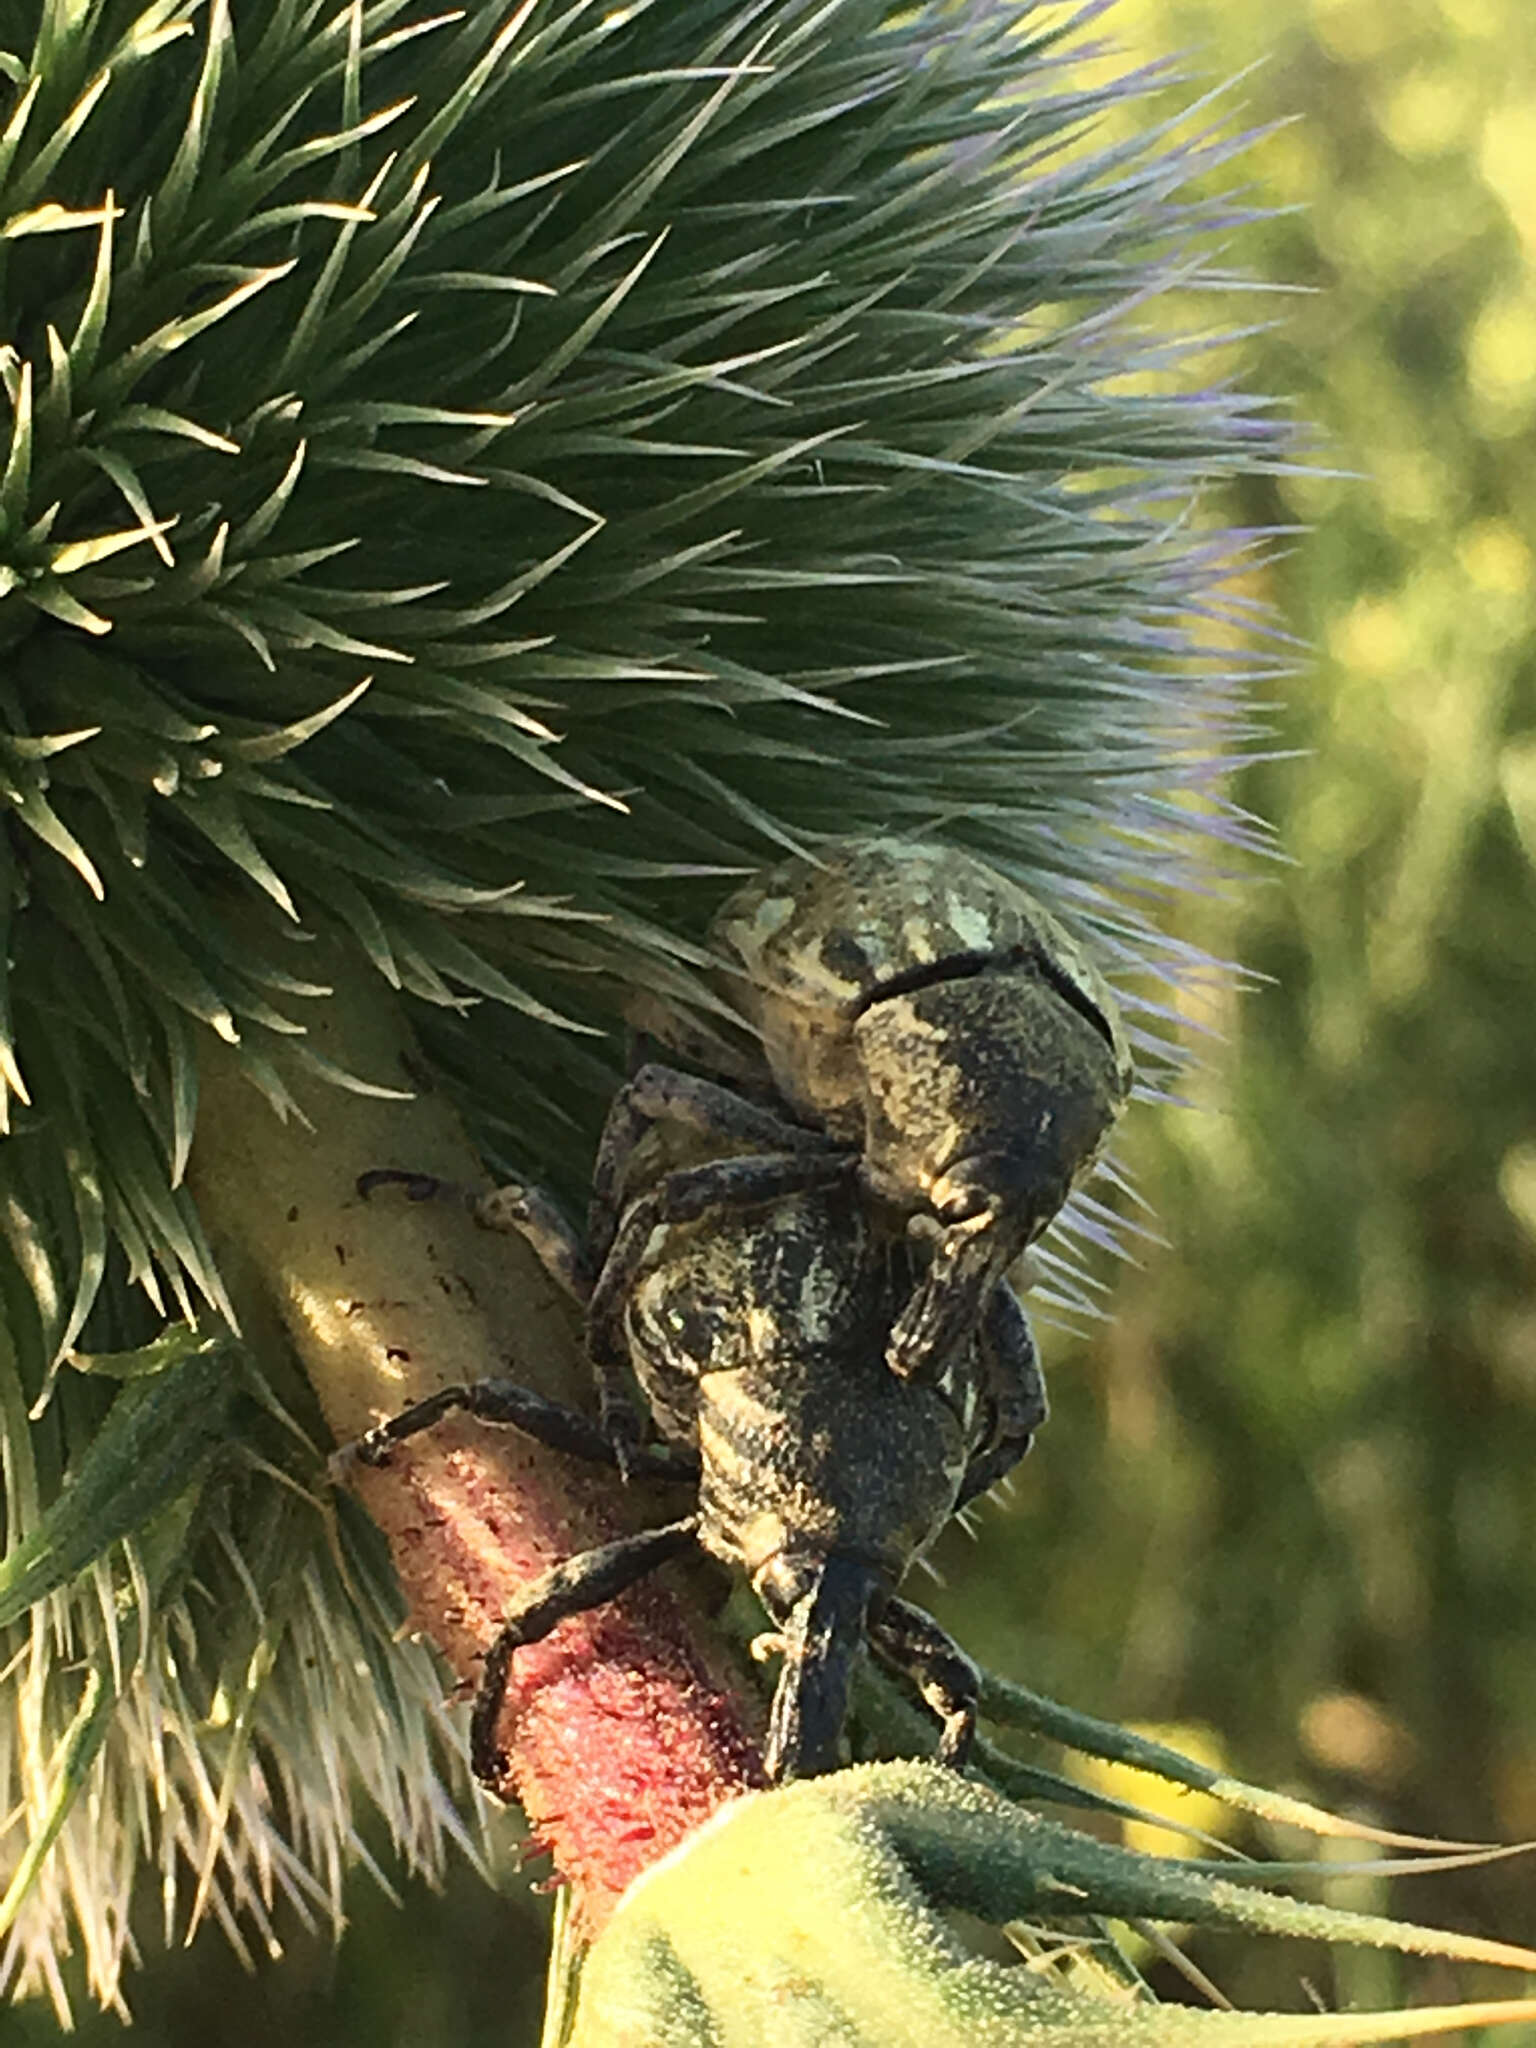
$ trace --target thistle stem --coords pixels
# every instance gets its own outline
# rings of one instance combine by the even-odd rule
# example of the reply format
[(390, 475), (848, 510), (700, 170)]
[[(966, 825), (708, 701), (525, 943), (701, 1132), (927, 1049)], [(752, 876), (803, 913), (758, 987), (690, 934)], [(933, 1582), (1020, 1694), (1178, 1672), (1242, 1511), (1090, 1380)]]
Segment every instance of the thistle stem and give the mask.
[[(407, 1166), (477, 1187), (486, 1176), (447, 1101), (412, 1081), (422, 1073), (403, 1018), (374, 977), (339, 953), (325, 962), (332, 991), (304, 1045), (372, 1084), (415, 1091), (407, 1101), (351, 1092), (295, 1067), (284, 1075), (310, 1126), (282, 1122), (221, 1047), (205, 1063), (191, 1182), (248, 1339), (285, 1335), (310, 1377), (330, 1427), (341, 1442), (440, 1387), (502, 1374), (564, 1401), (586, 1406), (591, 1391), (571, 1312), (522, 1242), (480, 1231), (462, 1207), (356, 1194), (357, 1176), (381, 1165)], [(686, 1601), (650, 1582), (516, 1653), (497, 1736), (508, 1760), (503, 1785), (551, 1851), (585, 1933), (595, 1932), (630, 1879), (731, 1797), (762, 1782), (756, 1747), (719, 1646)], [(397, 1448), (387, 1469), (355, 1473), (356, 1490), (388, 1540), (413, 1622), (430, 1637), (463, 1687), (472, 1687), (507, 1604), (522, 1586), (571, 1553), (678, 1512), (637, 1487), (628, 1497), (614, 1479), (509, 1432), (457, 1417)]]

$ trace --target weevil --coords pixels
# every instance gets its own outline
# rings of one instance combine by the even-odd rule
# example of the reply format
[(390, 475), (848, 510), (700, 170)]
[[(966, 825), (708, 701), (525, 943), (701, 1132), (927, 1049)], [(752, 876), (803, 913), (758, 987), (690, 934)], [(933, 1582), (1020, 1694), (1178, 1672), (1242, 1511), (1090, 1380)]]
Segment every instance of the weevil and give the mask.
[[(628, 1085), (627, 1116), (609, 1120), (625, 1147), (648, 1125), (669, 1121), (712, 1133), (723, 1149), (745, 1142), (787, 1166), (797, 1156), (813, 1176), (831, 1152), (855, 1153), (864, 1194), (931, 1247), (910, 1297), (893, 1322), (886, 1360), (902, 1377), (933, 1372), (975, 1332), (985, 1303), (1021, 1251), (1042, 1233), (1095, 1163), (1134, 1083), (1133, 1064), (1116, 1003), (1101, 975), (1061, 925), (1020, 885), (960, 850), (891, 838), (832, 842), (759, 875), (723, 904), (709, 930), (725, 993), (751, 1030), (751, 1041), (693, 1040), (666, 1015), (636, 1013), (647, 1028), (723, 1076), (709, 1081), (651, 1062)], [(600, 1155), (590, 1233), (598, 1243), (616, 1227), (613, 1172)], [(732, 1164), (721, 1174), (720, 1201), (750, 1198), (751, 1179)], [(1016, 1400), (1022, 1430), (1026, 1390), (996, 1387), (1004, 1411)]]
[[(483, 1223), (521, 1232), (585, 1312), (588, 1349), (611, 1379), (621, 1358), (631, 1365), (663, 1444), (651, 1447), (615, 1428), (611, 1404), (603, 1424), (505, 1381), (447, 1388), (366, 1433), (341, 1458), (381, 1465), (394, 1446), (456, 1408), (645, 1477), (693, 1476), (697, 1505), (687, 1516), (572, 1557), (529, 1586), (489, 1650), (471, 1721), (474, 1769), (493, 1785), (502, 1773), (494, 1736), (512, 1654), (694, 1545), (745, 1571), (772, 1624), (753, 1649), (782, 1656), (763, 1760), (770, 1783), (836, 1768), (853, 1669), (866, 1639), (883, 1661), (908, 1674), (940, 1721), (939, 1760), (961, 1765), (973, 1739), (978, 1681), (974, 1666), (929, 1615), (896, 1595), (904, 1572), (958, 1509), (989, 1487), (1028, 1448), (1028, 1432), (1000, 1433), (978, 1346), (1008, 1353), (1007, 1377), (1031, 1390), (1031, 1427), (1045, 1420), (1046, 1400), (1028, 1327), (1011, 1296), (999, 1292), (979, 1336), (931, 1380), (902, 1380), (887, 1369), (883, 1356), (892, 1321), (911, 1292), (916, 1251), (877, 1225), (846, 1156), (822, 1154), (813, 1183), (772, 1188), (763, 1157), (745, 1153), (728, 1163), (757, 1180), (750, 1208), (720, 1201), (719, 1161), (657, 1172), (654, 1156), (630, 1148), (627, 1173), (610, 1147), (621, 1181), (617, 1238), (602, 1267), (544, 1195), (521, 1186), (500, 1190), (478, 1207)], [(408, 1179), (417, 1197), (437, 1191), (430, 1179), (384, 1171), (363, 1180)]]

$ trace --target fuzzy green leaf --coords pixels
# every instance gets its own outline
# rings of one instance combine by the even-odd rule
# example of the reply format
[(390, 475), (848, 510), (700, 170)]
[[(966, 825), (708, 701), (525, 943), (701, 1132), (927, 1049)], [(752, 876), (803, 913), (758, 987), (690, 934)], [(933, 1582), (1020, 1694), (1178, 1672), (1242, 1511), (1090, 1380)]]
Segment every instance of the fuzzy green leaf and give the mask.
[[(1223, 1919), (1234, 1904), (1172, 1875), (1179, 1866), (1121, 1851), (1090, 1854), (1087, 1838), (1052, 1828), (932, 1765), (870, 1765), (733, 1803), (633, 1887), (581, 1966), (575, 2010), (561, 2048), (611, 2048), (643, 2038), (682, 2048), (834, 2041), (860, 2048), (1079, 2048), (1145, 2042), (1149, 2048), (1192, 2048), (1230, 2042), (1236, 2048), (1342, 2048), (1342, 2044), (1409, 2039), (1458, 2026), (1520, 2022), (1536, 2017), (1536, 1999), (1396, 2013), (1252, 2015), (1152, 2005), (1089, 1966), (1067, 1977), (1026, 1961), (1009, 1967), (970, 1953), (945, 1913), (956, 1907), (998, 1921), (1027, 1917), (1033, 1933), (1121, 1912), (1140, 1893), (1150, 1916), (1166, 1912), (1178, 1896)], [(1271, 1932), (1327, 1932), (1336, 1940), (1463, 1954), (1465, 1938), (1263, 1896)], [(1529, 1969), (1533, 1952), (1497, 1945), (1487, 1959)]]
[(238, 1374), (227, 1339), (204, 1339), (195, 1350), (165, 1364), (164, 1351), (177, 1349), (171, 1338), (158, 1345), (147, 1379), (125, 1386), (65, 1487), (28, 1537), (0, 1562), (0, 1626), (10, 1625), (46, 1594), (64, 1586), (117, 1543), (145, 1525), (192, 1484), (225, 1436), (229, 1407), (238, 1388)]

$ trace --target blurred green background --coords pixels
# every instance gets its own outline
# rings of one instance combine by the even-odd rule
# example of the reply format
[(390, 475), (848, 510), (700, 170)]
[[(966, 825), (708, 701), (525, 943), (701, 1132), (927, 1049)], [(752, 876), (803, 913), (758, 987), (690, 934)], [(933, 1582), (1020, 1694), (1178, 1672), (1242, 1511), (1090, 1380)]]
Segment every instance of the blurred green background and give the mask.
[[(1247, 769), (1234, 794), (1276, 824), (1285, 859), (1198, 908), (1186, 934), (1268, 979), (1188, 1020), (1203, 1057), (1189, 1108), (1133, 1111), (1126, 1148), (1166, 1238), (1119, 1280), (1115, 1321), (1084, 1337), (1046, 1330), (1056, 1414), (1009, 1502), (984, 1510), (980, 1546), (946, 1538), (935, 1608), (992, 1666), (1102, 1715), (1198, 1731), (1240, 1774), (1411, 1829), (1504, 1840), (1536, 1833), (1536, 993), (1536, 6), (1514, 0), (1123, 0), (1101, 25), (1139, 57), (1185, 50), (1202, 78), (1256, 66), (1226, 102), (1244, 125), (1287, 120), (1248, 157), (1253, 201), (1286, 211), (1234, 236), (1233, 262), (1311, 295), (1249, 302), (1271, 329), (1228, 353), (1244, 382), (1277, 392), (1320, 431), (1315, 469), (1212, 509), (1240, 523), (1304, 528), (1257, 584), (1302, 646), (1272, 715), (1281, 758)], [(504, 2044), (536, 2040), (543, 1915), (509, 1861), (500, 1896), (465, 1869), (442, 1898), (413, 1888), (400, 1909), (360, 1874), (342, 1946), (294, 1927), (287, 1957), (245, 1976), (213, 1928), (186, 1954), (155, 1954), (130, 1985), (140, 2043)], [(1456, 1995), (1434, 1972), (1215, 1942), (1194, 1952), (1239, 2003), (1305, 2004), (1308, 1976), (1327, 2002)], [(1420, 1880), (1391, 1901), (1398, 1911), (1528, 1941), (1536, 1936), (1536, 1873), (1519, 1864)], [(3, 2048), (58, 2038), (40, 2006), (0, 2015)], [(118, 2038), (116, 2018), (85, 2017), (82, 2044)], [(1340, 1881), (1338, 1903), (1376, 1902)]]

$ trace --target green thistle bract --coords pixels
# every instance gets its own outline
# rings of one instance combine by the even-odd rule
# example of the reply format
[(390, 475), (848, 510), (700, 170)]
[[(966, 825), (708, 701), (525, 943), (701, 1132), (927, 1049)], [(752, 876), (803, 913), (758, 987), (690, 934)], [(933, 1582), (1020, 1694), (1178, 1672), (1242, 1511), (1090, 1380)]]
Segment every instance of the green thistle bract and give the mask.
[[(625, 986), (699, 1002), (697, 939), (727, 877), (832, 831), (949, 832), (1027, 878), (1124, 973), (1198, 968), (1155, 934), (1160, 899), (1249, 826), (1220, 802), (1219, 769), (1251, 736), (1242, 687), (1269, 657), (1232, 652), (1220, 584), (1244, 542), (1187, 523), (1201, 481), (1283, 458), (1263, 408), (1226, 388), (1196, 389), (1181, 344), (1144, 321), (1149, 299), (1227, 280), (1199, 254), (1241, 214), (1199, 190), (1237, 145), (1157, 131), (1099, 144), (1094, 123), (1150, 82), (1078, 83), (1079, 23), (1052, 7), (787, 0), (565, 0), (417, 15), (393, 1), (46, 2), (0, 61), (0, 732), (4, 1250), (0, 1257), (9, 1537), (58, 1563), (27, 1619), (12, 1616), (22, 1714), (5, 1736), (6, 1805), (50, 1843), (91, 1772), (114, 1823), (75, 1830), (71, 1857), (26, 1863), (4, 1906), (12, 1981), (62, 1990), (56, 1953), (76, 1923), (98, 1994), (114, 1999), (134, 1865), (189, 1858), (195, 1911), (264, 1915), (253, 1856), (301, 1903), (332, 1904), (353, 1826), (336, 1787), (361, 1785), (407, 1857), (431, 1867), (456, 1824), (430, 1757), (443, 1740), (426, 1656), (391, 1648), (375, 1553), (346, 1517), (347, 1590), (308, 1485), (316, 1464), (279, 1361), (224, 1350), (219, 1442), (191, 1429), (122, 1515), (90, 1517), (63, 1483), (101, 1430), (131, 1431), (133, 1402), (177, 1402), (207, 1354), (162, 1338), (168, 1318), (227, 1318), (224, 1289), (182, 1175), (196, 1128), (200, 1050), (217, 1034), (283, 1114), (279, 1052), (345, 1087), (392, 1088), (397, 1076), (342, 1073), (303, 1042), (327, 990), (307, 975), (303, 938), (343, 936), (407, 1002), (489, 1154), (579, 1185)], [(118, 1358), (105, 1376), (62, 1363), (83, 1346)], [(1131, 1009), (1155, 1073), (1158, 1008)], [(112, 1370), (144, 1379), (108, 1400)]]

